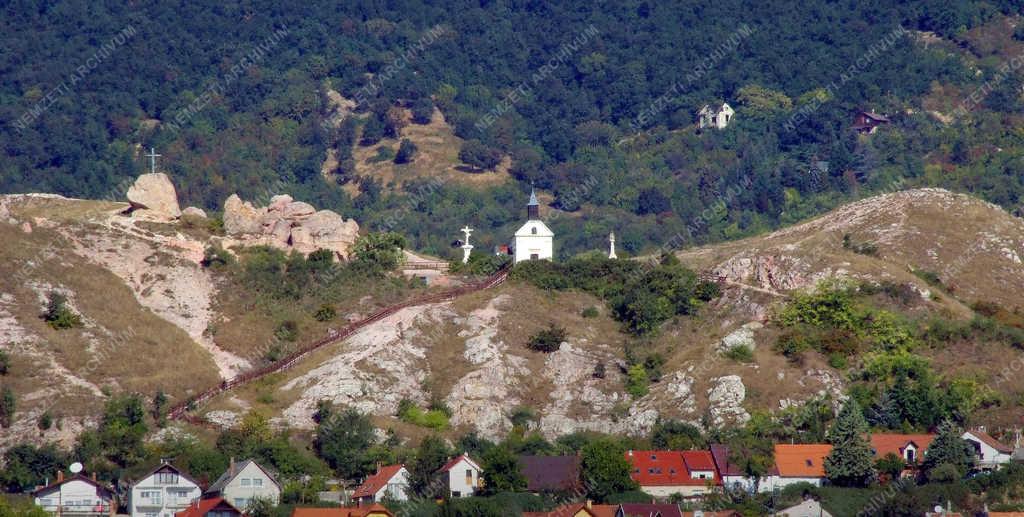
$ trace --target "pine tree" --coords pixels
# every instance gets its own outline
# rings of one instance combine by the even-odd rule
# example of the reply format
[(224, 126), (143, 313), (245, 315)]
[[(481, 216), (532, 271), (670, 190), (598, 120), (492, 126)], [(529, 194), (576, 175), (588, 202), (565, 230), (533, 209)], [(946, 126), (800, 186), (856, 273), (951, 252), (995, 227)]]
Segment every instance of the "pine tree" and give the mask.
[(833, 445), (833, 449), (825, 460), (825, 469), (828, 477), (834, 484), (842, 486), (865, 486), (874, 477), (873, 456), (867, 438), (868, 426), (858, 403), (851, 398), (840, 412), (827, 435), (827, 441)]
[(931, 472), (941, 466), (947, 464), (955, 467), (959, 476), (963, 476), (967, 472), (973, 461), (974, 452), (970, 444), (965, 440), (961, 438), (962, 433), (953, 423), (948, 420), (939, 425), (937, 436), (929, 446), (922, 467), (931, 478)]
[(0, 392), (0, 427), (9, 428), (13, 423), (16, 405), (16, 400), (13, 390), (9, 387), (4, 387)]

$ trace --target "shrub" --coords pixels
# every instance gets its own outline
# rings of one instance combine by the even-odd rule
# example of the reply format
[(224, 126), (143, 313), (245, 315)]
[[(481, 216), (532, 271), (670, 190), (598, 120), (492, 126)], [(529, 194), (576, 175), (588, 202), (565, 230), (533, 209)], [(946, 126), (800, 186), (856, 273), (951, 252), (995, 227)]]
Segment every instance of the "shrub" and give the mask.
[(314, 317), (317, 321), (324, 322), (332, 320), (336, 315), (336, 311), (332, 305), (328, 304), (322, 304), (317, 310), (314, 315)]
[(843, 239), (843, 247), (856, 253), (869, 256), (878, 256), (878, 248), (876, 244), (871, 242), (857, 243), (853, 241), (850, 234), (844, 234)]
[(647, 394), (649, 381), (647, 371), (641, 364), (635, 364), (627, 370), (625, 391), (635, 398), (640, 398)]
[(285, 320), (278, 325), (274, 332), (276, 338), (283, 341), (294, 342), (298, 336), (298, 324), (292, 320)]
[(204, 256), (201, 262), (202, 267), (218, 270), (231, 265), (235, 263), (235, 259), (232, 254), (218, 245), (210, 245), (204, 251)]
[(394, 149), (385, 145), (383, 145), (377, 149), (377, 154), (366, 161), (369, 163), (376, 163), (395, 160), (396, 154)]
[(588, 306), (581, 312), (581, 316), (585, 318), (594, 318), (600, 315), (597, 307), (593, 306)]
[(478, 169), (493, 169), (502, 161), (502, 154), (500, 150), (488, 146), (476, 139), (465, 141), (457, 157), (463, 162)]
[(725, 351), (723, 355), (727, 358), (739, 362), (746, 363), (753, 362), (754, 358), (752, 349), (749, 347), (740, 345), (732, 347)]
[(565, 329), (552, 323), (548, 328), (540, 331), (532, 336), (527, 343), (527, 347), (531, 350), (548, 353), (553, 352), (558, 350), (562, 342), (564, 342), (567, 334)]
[(409, 139), (403, 139), (400, 144), (398, 151), (395, 155), (394, 159), (394, 163), (399, 164), (403, 164), (411, 162), (418, 149), (416, 145)]
[(928, 284), (934, 287), (940, 288), (944, 287), (940, 277), (937, 273), (933, 271), (917, 269), (913, 269), (912, 271), (914, 275), (925, 281)]
[(67, 329), (82, 326), (82, 321), (80, 316), (67, 307), (67, 298), (62, 294), (55, 291), (50, 291), (47, 306), (42, 318), (54, 329)]
[(840, 370), (847, 368), (848, 364), (847, 356), (836, 352), (829, 354), (828, 359), (828, 364), (833, 368)]
[(430, 99), (425, 97), (414, 101), (411, 107), (412, 117), (412, 121), (417, 124), (426, 124), (430, 123), (434, 110), (434, 106)]
[(425, 411), (417, 406), (410, 399), (404, 399), (399, 402), (397, 416), (403, 421), (415, 425), (436, 430), (443, 430), (448, 428), (449, 424), (449, 417), (444, 411), (436, 409)]
[(595, 365), (592, 376), (595, 378), (602, 379), (606, 378), (606, 367), (604, 362), (599, 362)]
[(0, 375), (5, 375), (9, 373), (10, 365), (10, 357), (8, 353), (4, 350), (0, 350)]

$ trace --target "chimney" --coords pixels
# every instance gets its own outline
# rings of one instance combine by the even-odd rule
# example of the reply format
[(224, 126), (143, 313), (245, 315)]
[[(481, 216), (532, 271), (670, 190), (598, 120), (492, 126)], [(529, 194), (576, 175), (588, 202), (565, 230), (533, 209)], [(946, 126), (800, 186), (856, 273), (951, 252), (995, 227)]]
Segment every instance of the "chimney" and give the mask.
[(97, 475), (95, 471), (91, 474), (91, 477), (94, 482), (97, 481)]
[(229, 477), (233, 477), (236, 474), (235, 469), (235, 458), (232, 456), (229, 461)]
[(587, 499), (585, 505), (585, 506), (588, 510), (591, 509), (592, 509), (593, 503), (594, 502), (590, 499)]
[(59, 470), (58, 469), (56, 482), (59, 483), (63, 481), (64, 479), (64, 474), (63, 470)]
[(376, 467), (376, 473), (379, 474), (381, 470), (382, 464), (380, 461), (377, 461), (375, 465)]
[(631, 457), (633, 456), (633, 450), (631, 449), (629, 450), (628, 451), (628, 456)]

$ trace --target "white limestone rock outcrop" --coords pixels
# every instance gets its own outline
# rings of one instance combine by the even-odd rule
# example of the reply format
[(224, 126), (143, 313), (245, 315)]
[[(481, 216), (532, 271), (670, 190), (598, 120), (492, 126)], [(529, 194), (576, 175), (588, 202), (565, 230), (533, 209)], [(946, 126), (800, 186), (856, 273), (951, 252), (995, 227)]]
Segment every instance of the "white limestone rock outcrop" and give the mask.
[(176, 219), (182, 214), (178, 202), (175, 188), (166, 174), (162, 173), (141, 174), (128, 190), (126, 196), (133, 209), (133, 215), (161, 219)]
[(728, 375), (712, 379), (713, 386), (708, 391), (709, 411), (713, 426), (720, 427), (726, 424), (742, 425), (749, 421), (750, 415), (742, 406), (746, 394), (745, 387), (740, 376), (736, 375)]
[(193, 206), (190, 206), (181, 211), (183, 216), (189, 216), (204, 219), (209, 218), (204, 210)]
[(271, 197), (268, 207), (256, 207), (251, 203), (242, 200), (236, 193), (224, 202), (224, 225), (226, 233), (240, 244), (266, 245), (286, 250), (294, 250), (304, 254), (308, 254), (319, 249), (334, 251), (336, 258), (344, 260), (348, 258), (350, 248), (358, 237), (359, 225), (352, 219), (346, 219), (331, 210), (317, 210), (307, 202), (295, 201), (290, 195), (278, 195)]

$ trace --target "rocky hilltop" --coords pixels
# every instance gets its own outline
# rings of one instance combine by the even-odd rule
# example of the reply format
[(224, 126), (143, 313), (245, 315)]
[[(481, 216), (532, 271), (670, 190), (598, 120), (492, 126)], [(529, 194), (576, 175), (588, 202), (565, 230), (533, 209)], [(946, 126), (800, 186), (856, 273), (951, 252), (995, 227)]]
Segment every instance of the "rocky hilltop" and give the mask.
[[(345, 341), (317, 350), (292, 368), (252, 386), (217, 397), (198, 411), (213, 423), (229, 427), (252, 408), (267, 412), (278, 425), (310, 430), (316, 402), (324, 399), (372, 413), (379, 425), (412, 435), (418, 431), (393, 417), (402, 398), (424, 404), (440, 398), (451, 408), (453, 432), (474, 429), (488, 437), (499, 437), (511, 428), (511, 413), (519, 407), (535, 414), (531, 425), (549, 437), (582, 429), (631, 434), (646, 432), (658, 418), (677, 418), (707, 428), (746, 421), (754, 410), (775, 411), (823, 394), (841, 396), (846, 379), (819, 357), (797, 365), (773, 352), (771, 316), (794, 290), (811, 289), (823, 278), (841, 277), (906, 284), (917, 293), (924, 307), (957, 317), (969, 317), (965, 301), (984, 300), (1019, 308), (1024, 279), (1024, 221), (975, 198), (942, 190), (920, 189), (867, 198), (806, 222), (762, 236), (677, 252), (684, 264), (722, 277), (725, 292), (696, 316), (669, 322), (648, 345), (665, 352), (660, 378), (642, 398), (624, 393), (625, 344), (629, 342), (600, 300), (581, 292), (547, 292), (516, 282), (444, 303), (410, 307), (366, 327)], [(282, 195), (260, 208), (233, 195), (224, 204), (225, 236), (190, 231), (188, 221), (205, 216), (187, 208), (176, 216), (163, 179), (146, 178), (125, 203), (76, 200), (40, 195), (0, 196), (0, 235), (5, 241), (0, 273), (17, 281), (0, 285), (0, 326), (14, 362), (7, 380), (20, 395), (14, 433), (3, 433), (3, 442), (39, 434), (34, 422), (44, 411), (59, 412), (67, 425), (44, 432), (44, 439), (64, 440), (89, 423), (107, 393), (128, 390), (150, 393), (157, 384), (170, 386), (175, 400), (253, 367), (260, 358), (258, 350), (226, 349), (212, 339), (210, 329), (225, 322), (218, 277), (198, 265), (206, 246), (264, 244), (305, 253), (326, 246), (343, 259), (359, 228), (355, 222)], [(85, 328), (71, 333), (53, 332), (38, 317), (49, 291), (61, 291), (85, 320)], [(547, 355), (526, 349), (526, 339), (551, 321), (566, 327), (568, 336), (558, 351)], [(949, 368), (970, 368), (984, 379), (1006, 363), (999, 350), (975, 350), (974, 363), (949, 361)], [(722, 353), (739, 344), (755, 350), (752, 362), (729, 361)], [(949, 289), (937, 290), (914, 272), (932, 271)], [(246, 341), (261, 342), (273, 327), (249, 328)], [(1014, 380), (997, 386), (1010, 398), (1024, 387)], [(582, 311), (597, 306), (599, 317), (583, 318)]]

